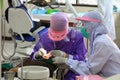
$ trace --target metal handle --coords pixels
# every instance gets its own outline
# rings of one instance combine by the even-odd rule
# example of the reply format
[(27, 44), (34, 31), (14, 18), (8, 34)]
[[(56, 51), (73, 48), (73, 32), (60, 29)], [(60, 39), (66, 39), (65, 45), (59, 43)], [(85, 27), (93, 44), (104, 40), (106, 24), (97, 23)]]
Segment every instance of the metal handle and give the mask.
[(53, 72), (53, 80), (56, 80), (56, 78), (57, 74), (56, 76), (58, 68)]

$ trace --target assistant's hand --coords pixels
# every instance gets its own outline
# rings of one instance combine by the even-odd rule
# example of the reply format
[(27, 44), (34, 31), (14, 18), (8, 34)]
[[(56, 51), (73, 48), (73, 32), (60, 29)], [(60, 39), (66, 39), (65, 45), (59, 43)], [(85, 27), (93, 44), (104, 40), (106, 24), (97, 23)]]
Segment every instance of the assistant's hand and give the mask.
[(56, 57), (51, 59), (55, 62), (52, 63), (66, 63), (68, 59), (69, 58), (61, 57)]
[(64, 52), (60, 50), (52, 50), (49, 52), (52, 56), (57, 57), (67, 57), (65, 56), (69, 55)]

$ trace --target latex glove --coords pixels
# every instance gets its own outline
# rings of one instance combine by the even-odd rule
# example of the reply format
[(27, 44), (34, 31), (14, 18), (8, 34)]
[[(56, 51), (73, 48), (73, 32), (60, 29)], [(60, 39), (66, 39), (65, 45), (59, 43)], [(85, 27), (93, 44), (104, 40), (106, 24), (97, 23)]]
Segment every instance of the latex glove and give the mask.
[(47, 52), (44, 48), (40, 48), (38, 52), (38, 54), (40, 54), (42, 56), (46, 56)]
[(66, 63), (68, 59), (69, 58), (60, 57), (56, 57), (51, 59), (55, 62), (52, 63)]
[(48, 52), (43, 48), (41, 48), (38, 50), (39, 51), (35, 53), (35, 59), (43, 58), (48, 59), (50, 59), (48, 58), (52, 55), (46, 53)]
[(49, 52), (52, 56), (59, 57), (66, 57), (66, 53), (60, 50), (52, 50)]

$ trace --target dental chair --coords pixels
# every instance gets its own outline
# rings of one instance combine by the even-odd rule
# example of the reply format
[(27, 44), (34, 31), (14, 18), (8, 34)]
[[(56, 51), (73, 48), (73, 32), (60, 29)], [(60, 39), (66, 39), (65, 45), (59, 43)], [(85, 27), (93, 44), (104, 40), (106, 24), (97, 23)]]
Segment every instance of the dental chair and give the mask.
[(30, 54), (32, 51), (34, 44), (38, 38), (39, 34), (38, 36), (38, 31), (40, 34), (40, 31), (45, 27), (41, 27), (34, 31), (35, 32), (30, 32), (31, 28), (35, 27), (34, 26), (33, 21), (27, 11), (20, 7), (19, 8), (20, 4), (20, 1), (18, 0), (13, 0), (13, 7), (10, 7), (9, 10), (8, 15), (9, 15), (8, 17), (10, 29), (10, 34), (11, 32), (12, 38), (13, 40), (16, 45), (15, 48), (16, 52), (23, 53), (26, 55), (30, 55)]

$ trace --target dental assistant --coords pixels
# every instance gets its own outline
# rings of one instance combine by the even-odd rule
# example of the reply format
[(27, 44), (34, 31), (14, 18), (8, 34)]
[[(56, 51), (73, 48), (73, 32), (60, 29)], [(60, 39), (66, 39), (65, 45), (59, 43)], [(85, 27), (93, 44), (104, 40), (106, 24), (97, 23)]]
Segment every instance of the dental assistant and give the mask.
[(76, 19), (81, 21), (82, 22), (84, 26), (83, 25), (83, 29), (81, 29), (81, 33), (82, 32), (84, 36), (88, 38), (90, 42), (90, 56), (89, 56), (87, 61), (79, 61), (71, 59), (67, 59), (69, 60), (65, 63), (71, 67), (71, 69), (75, 71), (81, 75), (98, 74), (102, 76), (107, 77), (120, 73), (120, 51), (118, 47), (108, 35), (108, 31), (106, 27), (103, 22), (103, 18), (99, 12), (97, 11), (92, 11), (88, 12), (84, 15), (81, 17), (76, 18)]

